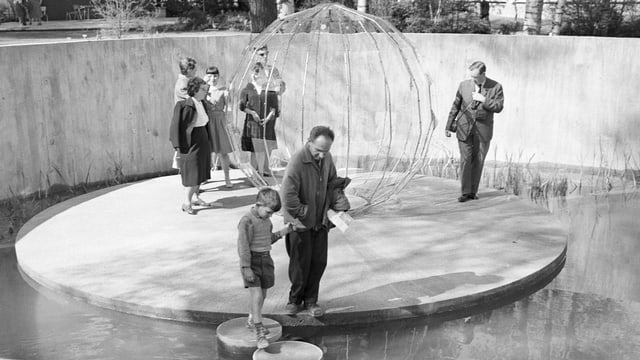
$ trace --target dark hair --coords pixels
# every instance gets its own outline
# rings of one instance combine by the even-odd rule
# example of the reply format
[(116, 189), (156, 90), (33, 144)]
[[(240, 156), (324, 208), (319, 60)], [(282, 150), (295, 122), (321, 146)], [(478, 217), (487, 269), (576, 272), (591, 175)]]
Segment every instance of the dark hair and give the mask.
[(486, 71), (486, 65), (481, 61), (475, 61), (469, 66), (469, 70), (473, 70), (478, 69), (480, 74), (484, 74)]
[(334, 141), (335, 135), (332, 129), (331, 130), (328, 126), (324, 126), (320, 125), (321, 126), (316, 126), (311, 129), (309, 137), (309, 141), (313, 141), (320, 136), (325, 136), (331, 139), (331, 141)]
[(181, 58), (179, 61), (179, 65), (180, 71), (182, 75), (187, 75), (187, 72), (196, 68), (196, 62), (194, 59), (190, 58)]
[(277, 191), (268, 187), (260, 189), (256, 197), (256, 205), (261, 206), (266, 206), (275, 212), (279, 211), (281, 208), (281, 200), (279, 195)]
[(219, 69), (215, 66), (211, 66), (207, 68), (206, 73), (207, 74), (219, 74)]
[(198, 77), (193, 77), (195, 78), (190, 79), (187, 85), (187, 94), (190, 96), (194, 96), (198, 91), (202, 85), (206, 85), (206, 83), (202, 78)]
[(264, 50), (268, 52), (268, 47), (265, 43), (265, 45), (263, 45), (259, 47), (255, 47), (254, 49), (256, 52), (262, 50)]

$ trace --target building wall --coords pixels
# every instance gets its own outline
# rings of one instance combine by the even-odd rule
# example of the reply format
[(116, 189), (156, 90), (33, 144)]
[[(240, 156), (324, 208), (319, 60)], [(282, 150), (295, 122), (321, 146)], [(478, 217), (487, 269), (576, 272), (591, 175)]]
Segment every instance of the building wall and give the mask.
[[(202, 66), (216, 64), (229, 79), (237, 64), (242, 50), (251, 39), (248, 35), (188, 36), (121, 40), (85, 41), (51, 44), (0, 47), (0, 73), (3, 79), (0, 83), (0, 137), (0, 198), (42, 190), (59, 183), (71, 185), (88, 181), (107, 180), (119, 174), (131, 175), (166, 171), (170, 169), (172, 152), (168, 139), (168, 128), (173, 106), (173, 87), (177, 72), (177, 59), (181, 56), (193, 56)], [(640, 44), (634, 39), (624, 39), (434, 34), (408, 34), (408, 39), (415, 45), (423, 66), (432, 80), (433, 111), (439, 122), (431, 146), (430, 157), (457, 155), (457, 143), (453, 138), (444, 138), (442, 129), (459, 81), (465, 78), (467, 65), (476, 58), (487, 62), (488, 76), (502, 83), (505, 90), (505, 110), (495, 118), (495, 132), (490, 157), (504, 160), (509, 156), (518, 159), (587, 166), (598, 165), (604, 160), (608, 166), (623, 167), (625, 153), (640, 158), (640, 103), (636, 100), (640, 71), (634, 60), (640, 57)], [(287, 123), (280, 124), (286, 132)], [(299, 94), (287, 93), (291, 98)]]

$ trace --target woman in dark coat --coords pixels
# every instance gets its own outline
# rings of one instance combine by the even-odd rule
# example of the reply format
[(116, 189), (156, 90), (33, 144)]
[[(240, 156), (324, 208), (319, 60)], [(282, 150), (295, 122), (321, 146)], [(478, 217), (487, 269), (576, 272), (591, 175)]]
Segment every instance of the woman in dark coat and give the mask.
[[(205, 100), (208, 93), (209, 87), (203, 79), (196, 77), (189, 80), (187, 87), (187, 93), (189, 97), (176, 103), (170, 130), (170, 139), (174, 148), (179, 152), (178, 159), (183, 186), (187, 187), (187, 202), (182, 205), (182, 210), (188, 214), (195, 215), (192, 205), (209, 206), (218, 204), (208, 204), (199, 197), (200, 184), (210, 179), (211, 163), (212, 136), (211, 123), (207, 114), (213, 111), (211, 103)], [(196, 200), (191, 202), (195, 193)]]
[(242, 150), (251, 152), (251, 164), (262, 176), (272, 176), (268, 164), (268, 158), (272, 150), (277, 148), (277, 142), (275, 132), (275, 122), (279, 114), (278, 102), (277, 95), (264, 91), (268, 80), (265, 72), (264, 67), (261, 63), (257, 63), (252, 67), (251, 74), (251, 80), (241, 92), (240, 97), (239, 109), (247, 114), (246, 115), (241, 142), (241, 146)]

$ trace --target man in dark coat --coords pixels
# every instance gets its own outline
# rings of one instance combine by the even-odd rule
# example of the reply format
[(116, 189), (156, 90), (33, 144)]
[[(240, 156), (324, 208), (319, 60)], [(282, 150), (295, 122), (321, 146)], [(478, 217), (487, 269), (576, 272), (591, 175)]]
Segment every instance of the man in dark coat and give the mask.
[(319, 284), (327, 263), (327, 243), (330, 224), (327, 217), (327, 211), (331, 203), (331, 192), (330, 185), (336, 178), (336, 168), (329, 151), (334, 140), (334, 132), (326, 126), (316, 126), (311, 130), (308, 142), (292, 156), (282, 182), (281, 193), (285, 221), (294, 224), (295, 231), (286, 236), (286, 248), (290, 258), (289, 275), (291, 286), (286, 310), (288, 314), (295, 314), (305, 308), (314, 316), (322, 316), (324, 312), (318, 303)]
[(457, 201), (463, 202), (478, 198), (477, 193), (485, 160), (493, 134), (493, 121), (494, 113), (499, 113), (503, 110), (504, 97), (501, 84), (485, 76), (486, 66), (482, 61), (475, 61), (469, 66), (470, 78), (461, 82), (457, 91), (445, 128), (445, 136), (450, 137), (451, 131), (455, 131), (459, 146), (461, 158), (460, 168), (461, 194)]

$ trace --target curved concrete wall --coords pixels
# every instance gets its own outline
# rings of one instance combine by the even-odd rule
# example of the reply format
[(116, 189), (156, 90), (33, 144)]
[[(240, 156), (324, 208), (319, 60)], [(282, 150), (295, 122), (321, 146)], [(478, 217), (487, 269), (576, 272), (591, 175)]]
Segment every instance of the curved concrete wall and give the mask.
[[(0, 117), (1, 141), (0, 148), (0, 198), (42, 190), (56, 183), (72, 185), (86, 181), (106, 180), (121, 173), (127, 175), (161, 172), (170, 169), (172, 151), (168, 141), (168, 126), (173, 106), (173, 87), (177, 72), (176, 59), (181, 56), (193, 56), (201, 66), (217, 64), (228, 79), (239, 62), (242, 49), (250, 42), (250, 34), (209, 35), (76, 42), (38, 45), (0, 47)], [(640, 55), (640, 43), (635, 39), (621, 39), (430, 34), (408, 34), (409, 40), (414, 43), (425, 69), (433, 81), (432, 94), (434, 113), (440, 122), (431, 146), (434, 158), (449, 153), (457, 155), (457, 142), (443, 136), (442, 128), (459, 81), (465, 77), (467, 64), (476, 59), (487, 62), (489, 76), (501, 82), (505, 89), (505, 110), (497, 115), (493, 147), (497, 150), (498, 160), (504, 160), (507, 155), (527, 160), (589, 166), (601, 164), (601, 156), (609, 167), (624, 167), (624, 154), (631, 154), (636, 161), (640, 160), (640, 102), (636, 100), (640, 69), (635, 64)]]

